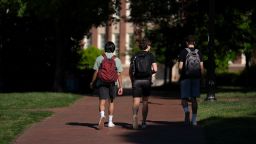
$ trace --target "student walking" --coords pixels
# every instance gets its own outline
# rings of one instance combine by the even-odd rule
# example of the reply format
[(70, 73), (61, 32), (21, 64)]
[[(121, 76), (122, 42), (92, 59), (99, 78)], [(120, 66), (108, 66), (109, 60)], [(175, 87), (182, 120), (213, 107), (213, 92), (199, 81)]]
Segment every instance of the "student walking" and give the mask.
[(129, 74), (132, 84), (133, 105), (132, 109), (133, 115), (132, 120), (132, 125), (133, 129), (138, 129), (138, 113), (141, 100), (142, 98), (142, 121), (141, 128), (146, 128), (146, 121), (148, 113), (148, 100), (150, 95), (151, 87), (151, 82), (152, 74), (155, 74), (157, 71), (157, 66), (155, 58), (151, 52), (150, 51), (151, 45), (150, 41), (146, 38), (144, 38), (139, 44), (140, 51), (134, 55), (131, 59), (130, 67), (129, 70)]
[(110, 102), (109, 103), (108, 112), (108, 127), (113, 127), (116, 125), (113, 123), (114, 105), (114, 100), (117, 94), (122, 95), (123, 94), (122, 81), (121, 73), (123, 70), (120, 59), (115, 56), (114, 54), (115, 48), (115, 46), (113, 42), (110, 41), (105, 44), (104, 52), (105, 51), (102, 55), (97, 57), (93, 68), (95, 71), (92, 80), (90, 84), (91, 88), (95, 85), (98, 90), (99, 96), (99, 107), (100, 117), (98, 125), (98, 129), (100, 129), (104, 128), (104, 123), (106, 118), (105, 113), (105, 109), (106, 101)]
[[(197, 125), (197, 112), (198, 106), (197, 99), (200, 95), (200, 80), (204, 70), (201, 52), (197, 49), (195, 47), (195, 41), (194, 36), (190, 35), (186, 41), (187, 47), (181, 51), (179, 59), (179, 68), (181, 75), (180, 87), (181, 93), (181, 103), (184, 111), (185, 117), (185, 121), (184, 119), (185, 124), (190, 124), (191, 121), (194, 127), (195, 126)], [(191, 101), (192, 113), (192, 118), (190, 122), (190, 112), (188, 102)]]

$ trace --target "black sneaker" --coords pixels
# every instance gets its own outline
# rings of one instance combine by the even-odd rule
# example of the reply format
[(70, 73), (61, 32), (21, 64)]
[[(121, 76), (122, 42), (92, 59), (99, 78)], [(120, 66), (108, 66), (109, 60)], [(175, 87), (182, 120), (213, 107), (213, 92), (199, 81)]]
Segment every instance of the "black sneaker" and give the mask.
[(185, 118), (184, 123), (187, 125), (191, 124), (190, 123), (190, 112), (186, 112), (185, 114)]
[(142, 123), (141, 126), (142, 129), (144, 129), (148, 126), (147, 125), (146, 123)]

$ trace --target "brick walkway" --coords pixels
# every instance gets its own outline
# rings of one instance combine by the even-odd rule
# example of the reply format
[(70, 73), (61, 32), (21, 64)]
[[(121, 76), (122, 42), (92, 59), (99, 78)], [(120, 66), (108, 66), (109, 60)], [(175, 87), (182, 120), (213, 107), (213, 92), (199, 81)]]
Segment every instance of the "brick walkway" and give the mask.
[(202, 127), (187, 127), (182, 124), (183, 116), (183, 112), (179, 100), (155, 95), (150, 98), (148, 121), (148, 127), (144, 130), (135, 130), (131, 129), (131, 118), (132, 114), (131, 112), (132, 96), (119, 96), (116, 100), (114, 120), (113, 120), (117, 126), (113, 128), (108, 128), (106, 127), (100, 131), (96, 129), (98, 121), (98, 97), (86, 96), (69, 107), (54, 110), (55, 114), (39, 123), (33, 125), (16, 139), (15, 144), (88, 144), (86, 143), (95, 144), (168, 144), (205, 144)]

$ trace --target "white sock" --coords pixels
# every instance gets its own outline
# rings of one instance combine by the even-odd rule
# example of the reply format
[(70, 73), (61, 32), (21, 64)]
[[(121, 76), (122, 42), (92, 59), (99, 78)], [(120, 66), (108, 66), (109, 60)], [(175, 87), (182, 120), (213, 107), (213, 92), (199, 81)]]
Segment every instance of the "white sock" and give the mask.
[(183, 108), (183, 109), (185, 113), (189, 112), (189, 110), (188, 106), (184, 107)]
[(105, 117), (105, 112), (104, 111), (100, 111), (100, 117)]
[(113, 117), (113, 115), (109, 115), (109, 123), (112, 123)]
[(195, 123), (197, 122), (197, 114), (192, 114), (192, 122)]

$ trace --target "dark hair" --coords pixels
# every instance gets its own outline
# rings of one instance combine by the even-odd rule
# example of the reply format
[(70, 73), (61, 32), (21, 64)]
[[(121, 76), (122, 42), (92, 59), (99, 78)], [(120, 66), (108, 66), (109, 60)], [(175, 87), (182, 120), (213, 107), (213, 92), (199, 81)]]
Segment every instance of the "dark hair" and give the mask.
[(147, 38), (143, 38), (140, 42), (139, 44), (139, 48), (142, 50), (148, 49), (146, 48), (151, 45), (151, 43)]
[(189, 35), (187, 38), (186, 42), (189, 44), (195, 44), (195, 37), (193, 35)]
[(105, 49), (104, 47), (105, 52), (109, 52), (113, 53), (115, 50), (115, 44), (113, 42), (109, 41), (105, 44)]

